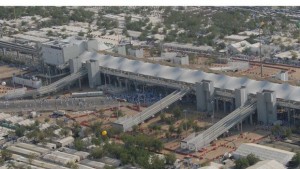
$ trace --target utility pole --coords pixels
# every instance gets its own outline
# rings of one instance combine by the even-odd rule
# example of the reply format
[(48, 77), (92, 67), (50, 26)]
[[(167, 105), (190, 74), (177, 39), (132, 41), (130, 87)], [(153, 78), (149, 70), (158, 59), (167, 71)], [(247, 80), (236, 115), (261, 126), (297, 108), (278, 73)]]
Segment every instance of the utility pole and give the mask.
[(187, 120), (186, 116), (187, 110), (184, 110), (185, 116), (185, 126), (186, 138), (188, 136), (187, 129)]
[(260, 59), (261, 67), (261, 71), (260, 74), (261, 72), (261, 77), (263, 77), (263, 69), (262, 56), (261, 51), (262, 45), (261, 34), (263, 22), (261, 23), (260, 23), (259, 27), (260, 25), (259, 30), (259, 34), (260, 46), (259, 51), (260, 49)]

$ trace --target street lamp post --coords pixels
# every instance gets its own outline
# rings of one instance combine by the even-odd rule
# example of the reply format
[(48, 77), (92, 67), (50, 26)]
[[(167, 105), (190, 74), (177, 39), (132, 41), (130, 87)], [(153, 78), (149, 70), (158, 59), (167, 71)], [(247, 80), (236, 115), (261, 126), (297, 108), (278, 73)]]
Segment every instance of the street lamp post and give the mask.
[(212, 119), (212, 125), (214, 122), (214, 110), (215, 112), (214, 107), (214, 100), (211, 101), (212, 109), (212, 113), (213, 113), (211, 117)]
[(161, 99), (161, 93), (159, 94), (160, 98), (160, 102), (159, 100), (160, 104), (160, 110), (162, 114), (162, 110)]
[(185, 126), (186, 138), (188, 134), (187, 133), (187, 120), (186, 116), (187, 110), (184, 110), (185, 116)]

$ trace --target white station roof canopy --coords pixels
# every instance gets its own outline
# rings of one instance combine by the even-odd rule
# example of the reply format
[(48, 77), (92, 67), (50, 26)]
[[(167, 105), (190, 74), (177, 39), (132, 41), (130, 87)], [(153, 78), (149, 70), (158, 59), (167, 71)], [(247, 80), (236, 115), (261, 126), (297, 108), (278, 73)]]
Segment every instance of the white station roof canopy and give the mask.
[(255, 94), (264, 90), (276, 91), (276, 97), (281, 99), (297, 101), (300, 101), (300, 87), (294, 86), (287, 84), (280, 84), (274, 83), (267, 81), (258, 81), (243, 77), (233, 77), (225, 75), (220, 74), (208, 73), (202, 71), (176, 67), (172, 67), (158, 64), (148, 63), (141, 61), (126, 59), (128, 58), (109, 56), (111, 55), (105, 55), (93, 52), (85, 52), (80, 56), (84, 64), (88, 60), (99, 60), (99, 66), (113, 69), (125, 71), (138, 74), (152, 76), (172, 80), (194, 84), (203, 80), (209, 80), (214, 82), (214, 87), (223, 89), (232, 90), (245, 86), (249, 93)]

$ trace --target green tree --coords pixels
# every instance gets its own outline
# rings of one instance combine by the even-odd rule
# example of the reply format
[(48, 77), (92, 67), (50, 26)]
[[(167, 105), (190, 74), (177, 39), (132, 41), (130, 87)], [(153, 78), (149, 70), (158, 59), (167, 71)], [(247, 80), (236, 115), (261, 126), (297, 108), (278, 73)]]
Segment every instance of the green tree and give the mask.
[(97, 137), (99, 137), (101, 134), (102, 122), (96, 122), (94, 123), (90, 126), (90, 127), (92, 131), (95, 135)]
[(28, 161), (30, 165), (32, 164), (33, 160), (34, 160), (38, 157), (34, 154), (32, 153), (30, 153), (28, 157)]
[(78, 36), (84, 36), (84, 32), (80, 31), (78, 34)]
[(297, 53), (295, 51), (291, 51), (292, 59), (292, 60), (296, 60), (298, 57)]
[(171, 165), (173, 165), (175, 163), (176, 159), (176, 155), (174, 153), (170, 153), (165, 155), (166, 164)]
[(163, 113), (161, 114), (160, 115), (160, 120), (163, 122), (165, 122), (166, 118), (165, 114)]
[(116, 167), (106, 165), (105, 164), (104, 169), (116, 169)]
[(50, 30), (46, 32), (48, 33), (45, 35), (49, 36), (53, 36), (54, 35), (52, 31)]
[(173, 110), (174, 117), (177, 119), (179, 119), (181, 117), (182, 113), (182, 111), (179, 106), (176, 106)]
[(25, 128), (23, 127), (17, 127), (15, 131), (15, 134), (19, 137), (20, 137), (24, 136), (25, 130)]
[(169, 131), (170, 133), (174, 133), (176, 130), (174, 126), (175, 125), (170, 125), (169, 127)]
[(49, 118), (45, 118), (44, 122), (47, 123), (51, 120)]
[(149, 163), (150, 164), (146, 167), (144, 168), (151, 169), (163, 169), (165, 168), (164, 159), (160, 159), (158, 156), (154, 155), (153, 157), (152, 155), (151, 164)]
[(5, 149), (1, 150), (1, 154), (0, 152), (1, 156), (1, 159), (4, 161), (6, 161), (11, 158), (12, 154), (12, 153)]
[(65, 166), (72, 169), (79, 169), (79, 167), (76, 163), (72, 162), (68, 162)]
[(81, 151), (85, 148), (85, 144), (84, 143), (81, 139), (77, 138), (76, 138), (74, 142), (74, 146), (76, 150)]
[(247, 158), (241, 158), (235, 161), (235, 169), (244, 169), (250, 166), (248, 161)]
[(248, 156), (246, 157), (250, 166), (254, 165), (255, 164), (259, 161), (261, 160), (253, 154), (248, 154), (250, 155), (246, 155)]
[(132, 128), (133, 132), (138, 132), (138, 127), (139, 129), (138, 125), (134, 125)]
[(300, 152), (297, 152), (293, 157), (291, 161), (297, 166), (299, 166), (300, 162)]
[(65, 137), (69, 135), (70, 131), (70, 130), (66, 128), (62, 128), (59, 133), (61, 135)]
[(92, 149), (90, 155), (92, 158), (97, 159), (101, 158), (105, 155), (105, 151), (100, 147), (95, 147), (97, 148)]

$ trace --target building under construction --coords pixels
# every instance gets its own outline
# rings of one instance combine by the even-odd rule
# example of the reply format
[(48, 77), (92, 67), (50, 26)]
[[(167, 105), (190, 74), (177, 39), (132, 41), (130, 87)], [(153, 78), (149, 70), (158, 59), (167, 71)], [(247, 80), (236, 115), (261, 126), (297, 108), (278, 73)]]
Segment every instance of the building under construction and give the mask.
[(196, 151), (202, 148), (233, 127), (241, 125), (244, 122), (267, 125), (280, 121), (287, 125), (293, 125), (297, 124), (300, 111), (300, 88), (287, 84), (279, 84), (266, 81), (259, 81), (250, 79), (243, 77), (232, 77), (220, 74), (208, 73), (202, 71), (168, 66), (141, 61), (101, 54), (91, 51), (84, 51), (81, 55), (67, 60), (70, 74), (47, 86), (43, 86), (36, 90), (26, 92), (24, 95), (17, 97), (37, 97), (54, 92), (72, 84), (78, 82), (80, 87), (82, 79), (87, 78), (90, 87), (93, 88), (104, 85), (114, 85), (117, 87), (138, 90), (139, 86), (148, 85), (164, 87), (171, 91), (165, 95), (157, 102), (153, 104), (135, 116), (125, 116), (115, 121), (114, 126), (124, 131), (131, 130), (133, 126), (142, 123), (173, 103), (186, 97), (191, 98), (196, 105), (198, 111), (214, 116), (214, 112), (223, 112), (225, 117), (203, 132), (201, 133), (194, 133), (181, 141), (181, 148)]

